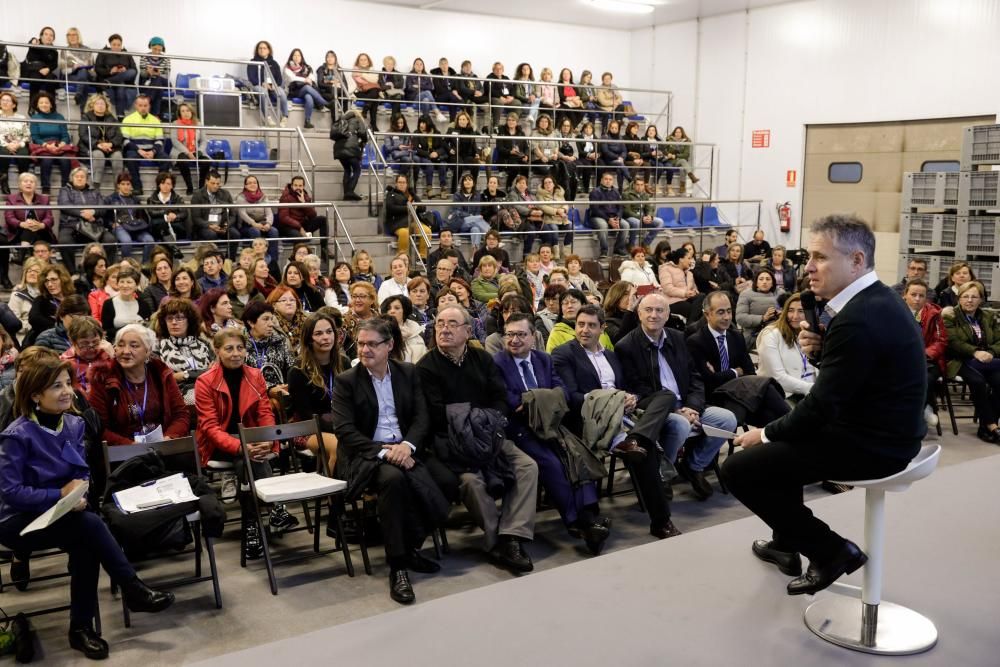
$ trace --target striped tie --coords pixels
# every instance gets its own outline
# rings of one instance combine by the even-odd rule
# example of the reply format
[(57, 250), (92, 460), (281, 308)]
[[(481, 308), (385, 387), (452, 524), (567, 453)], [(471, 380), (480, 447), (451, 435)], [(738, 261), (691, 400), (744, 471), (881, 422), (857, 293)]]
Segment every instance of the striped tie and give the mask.
[(717, 336), (717, 341), (719, 350), (720, 362), (720, 371), (724, 372), (730, 369), (728, 353), (725, 343), (725, 335), (724, 334)]

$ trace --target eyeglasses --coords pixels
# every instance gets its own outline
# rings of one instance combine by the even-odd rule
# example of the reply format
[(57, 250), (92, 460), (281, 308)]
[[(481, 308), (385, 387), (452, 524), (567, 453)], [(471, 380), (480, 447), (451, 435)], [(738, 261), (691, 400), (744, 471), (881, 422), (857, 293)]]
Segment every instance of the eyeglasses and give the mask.
[(968, 293), (963, 295), (958, 299), (969, 301), (977, 301), (982, 298), (977, 294), (972, 294)]
[(520, 340), (527, 339), (531, 334), (528, 332), (505, 332), (503, 337), (509, 340), (515, 339)]
[(452, 330), (456, 330), (464, 326), (469, 326), (465, 322), (451, 321), (439, 321), (435, 323), (437, 328), (441, 329)]
[(101, 343), (100, 339), (93, 342), (78, 341), (75, 346), (78, 351), (91, 351), (99, 348)]
[(282, 297), (277, 300), (276, 303), (289, 304), (295, 304), (296, 300), (293, 298), (288, 298)]
[(370, 298), (369, 294), (365, 293), (360, 293), (358, 294), (353, 294), (352, 293), (351, 298), (357, 300), (363, 300), (368, 299)]
[(183, 314), (171, 314), (166, 317), (166, 322), (183, 322), (187, 320), (187, 316)]
[(362, 341), (360, 340), (356, 342), (356, 346), (360, 349), (369, 348), (376, 348), (383, 344), (388, 342), (389, 339), (385, 339), (378, 341)]

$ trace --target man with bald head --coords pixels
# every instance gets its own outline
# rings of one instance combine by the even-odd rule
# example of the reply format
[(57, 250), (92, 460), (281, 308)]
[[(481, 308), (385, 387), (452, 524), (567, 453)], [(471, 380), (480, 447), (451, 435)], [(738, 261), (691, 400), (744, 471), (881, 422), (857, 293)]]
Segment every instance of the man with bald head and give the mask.
[[(472, 334), (472, 319), (462, 306), (449, 306), (439, 311), (434, 322), (436, 347), (426, 354), (417, 364), (426, 397), (430, 419), (432, 460), (428, 468), (447, 496), (455, 490), (484, 533), (484, 548), (497, 563), (515, 572), (527, 572), (533, 569), (532, 561), (523, 548), (523, 543), (533, 540), (538, 472), (536, 462), (505, 438), (494, 462), (488, 466), (471, 465), (461, 451), (455, 450), (463, 444), (455, 442), (455, 434), (449, 424), (449, 413), (459, 404), (466, 404), (472, 409), (488, 410), (506, 418), (508, 412), (505, 384), (500, 371), (490, 356), (480, 347), (473, 347), (467, 344)], [(499, 485), (493, 473), (499, 470), (503, 479)]]
[(640, 400), (664, 390), (672, 392), (677, 398), (675, 411), (666, 418), (660, 442), (666, 457), (674, 463), (681, 446), (685, 446), (685, 458), (677, 470), (691, 482), (693, 491), (699, 500), (706, 500), (714, 491), (703, 474), (725, 442), (725, 438), (702, 435), (688, 441), (689, 436), (702, 430), (702, 424), (732, 432), (737, 426), (736, 417), (727, 409), (707, 405), (703, 380), (689, 351), (682, 333), (665, 327), (669, 314), (669, 305), (665, 296), (659, 293), (649, 293), (635, 307), (641, 325), (620, 340), (614, 348), (625, 370), (626, 390), (638, 395)]

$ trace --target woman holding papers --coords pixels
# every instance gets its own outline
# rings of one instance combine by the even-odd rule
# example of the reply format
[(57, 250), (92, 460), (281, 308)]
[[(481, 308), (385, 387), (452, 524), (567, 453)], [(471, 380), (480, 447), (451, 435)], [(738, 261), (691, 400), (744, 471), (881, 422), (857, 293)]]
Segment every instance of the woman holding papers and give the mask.
[(86, 498), (82, 497), (65, 514), (54, 513), (49, 524), (33, 532), (21, 533), (30, 523), (87, 482), (89, 475), (83, 439), (85, 425), (82, 419), (73, 413), (74, 393), (69, 362), (51, 358), (39, 358), (38, 362), (20, 370), (15, 385), (17, 418), (0, 436), (0, 543), (18, 554), (58, 547), (69, 554), (71, 582), (70, 591), (71, 602), (69, 640), (71, 647), (82, 652), (90, 659), (102, 659), (108, 656), (108, 644), (95, 633), (93, 624), (100, 566), (104, 568), (122, 591), (123, 598), (131, 611), (159, 612), (174, 602), (173, 593), (152, 590), (141, 581), (100, 517), (87, 508)]

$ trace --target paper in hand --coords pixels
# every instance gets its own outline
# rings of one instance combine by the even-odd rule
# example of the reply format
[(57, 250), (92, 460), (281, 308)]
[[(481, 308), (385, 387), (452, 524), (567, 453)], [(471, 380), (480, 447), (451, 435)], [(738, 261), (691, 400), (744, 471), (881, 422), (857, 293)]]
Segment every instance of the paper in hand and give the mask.
[(76, 507), (80, 500), (84, 498), (89, 488), (89, 483), (84, 483), (79, 485), (50, 508), (25, 527), (20, 534), (22, 536), (28, 533), (43, 529), (48, 527), (64, 516)]
[(705, 435), (712, 437), (718, 437), (726, 439), (732, 439), (737, 437), (736, 433), (713, 427), (702, 423), (701, 427)]

